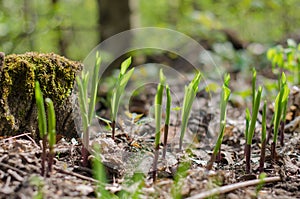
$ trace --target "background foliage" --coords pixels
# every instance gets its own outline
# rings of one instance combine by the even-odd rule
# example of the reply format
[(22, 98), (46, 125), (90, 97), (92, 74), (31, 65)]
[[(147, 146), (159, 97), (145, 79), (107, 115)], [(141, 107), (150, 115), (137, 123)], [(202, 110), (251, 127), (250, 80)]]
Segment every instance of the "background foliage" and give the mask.
[[(132, 13), (136, 18), (130, 22), (132, 27), (154, 26), (172, 28), (183, 32), (196, 38), (218, 42), (227, 40), (219, 31), (228, 28), (236, 31), (243, 40), (250, 42), (272, 43), (281, 41), (299, 30), (300, 26), (300, 13), (298, 9), (300, 6), (300, 1), (295, 0), (206, 0), (130, 0), (129, 2), (132, 8)], [(21, 53), (28, 51), (53, 52), (64, 55), (70, 58), (80, 60), (84, 59), (88, 52), (100, 42), (99, 19), (99, 10), (98, 1), (94, 0), (2, 0), (0, 3), (0, 50), (8, 54), (13, 53)], [(114, 4), (108, 4), (108, 6), (114, 6)]]

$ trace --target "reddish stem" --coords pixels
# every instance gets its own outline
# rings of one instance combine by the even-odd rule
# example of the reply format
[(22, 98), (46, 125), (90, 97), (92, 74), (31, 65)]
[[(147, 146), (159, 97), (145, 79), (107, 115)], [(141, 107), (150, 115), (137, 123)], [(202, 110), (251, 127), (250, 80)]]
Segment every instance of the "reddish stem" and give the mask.
[(164, 139), (163, 146), (164, 144), (163, 152), (163, 156), (162, 156), (164, 160), (165, 158), (167, 149), (167, 145), (168, 133), (169, 125), (165, 124), (164, 129)]
[(51, 151), (50, 152), (48, 156), (49, 157), (48, 162), (48, 173), (47, 171), (48, 174), (46, 175), (50, 176), (52, 172), (52, 168), (54, 156), (53, 148), (49, 150)]
[(266, 141), (265, 139), (262, 143), (261, 150), (260, 163), (259, 170), (260, 172), (264, 172), (264, 168), (265, 156), (266, 145)]
[(269, 143), (270, 138), (273, 131), (273, 125), (272, 125), (268, 128), (267, 129), (267, 133), (268, 131), (266, 143)]
[(207, 170), (211, 170), (214, 162), (215, 162), (217, 154), (213, 153), (212, 152), (211, 158), (207, 164), (206, 168)]
[(157, 168), (158, 159), (159, 153), (159, 146), (158, 144), (155, 148), (155, 154), (153, 164), (153, 182), (155, 183), (156, 182)]
[(41, 159), (42, 157), (41, 164), (41, 176), (44, 176), (45, 174), (45, 169), (46, 153), (46, 144), (47, 136), (45, 135), (42, 140), (42, 155)]
[(283, 148), (284, 144), (284, 131), (285, 123), (282, 121), (281, 120), (280, 127), (280, 144)]
[(221, 152), (221, 145), (220, 147), (216, 157), (217, 162), (220, 163), (222, 159)]
[(250, 165), (251, 157), (251, 145), (247, 144), (246, 143), (245, 150), (246, 165), (246, 173), (249, 174), (251, 169), (251, 163)]
[(112, 139), (115, 140), (115, 123), (116, 125), (115, 121), (112, 121), (111, 125), (112, 129)]
[(83, 167), (87, 167), (88, 163), (88, 155), (89, 153), (87, 149), (83, 143), (82, 148), (82, 165)]
[(82, 153), (82, 160), (83, 158), (82, 165), (85, 167), (87, 167), (88, 163), (88, 159), (89, 151), (88, 152), (89, 144), (89, 125), (86, 130), (85, 134), (83, 138)]
[(276, 147), (276, 143), (272, 142), (271, 145), (271, 159), (274, 160), (275, 160), (276, 156), (276, 149), (275, 151)]

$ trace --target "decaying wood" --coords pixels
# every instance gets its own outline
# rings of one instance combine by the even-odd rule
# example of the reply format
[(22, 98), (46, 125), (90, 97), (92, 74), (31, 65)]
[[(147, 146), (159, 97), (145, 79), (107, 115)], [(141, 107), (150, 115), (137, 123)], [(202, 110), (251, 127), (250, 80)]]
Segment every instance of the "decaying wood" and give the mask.
[(14, 136), (25, 132), (31, 132), (32, 138), (38, 138), (37, 109), (35, 103), (35, 81), (39, 81), (44, 96), (52, 99), (54, 103), (57, 121), (57, 133), (69, 138), (78, 137), (76, 129), (76, 123), (79, 118), (74, 105), (74, 99), (76, 99), (76, 95), (74, 92), (74, 84), (75, 76), (80, 72), (83, 67), (81, 63), (69, 60), (53, 53), (46, 54), (31, 52), (17, 55), (15, 54), (5, 56), (4, 53), (0, 53), (0, 136)]

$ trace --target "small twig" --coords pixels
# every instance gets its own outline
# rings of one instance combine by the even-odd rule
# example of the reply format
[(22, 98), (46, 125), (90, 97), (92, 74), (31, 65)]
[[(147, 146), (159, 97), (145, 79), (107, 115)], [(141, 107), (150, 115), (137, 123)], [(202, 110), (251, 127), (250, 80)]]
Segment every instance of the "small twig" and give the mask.
[(21, 134), (7, 138), (4, 139), (0, 141), (0, 143), (3, 142), (3, 143), (9, 140), (25, 136), (30, 140), (33, 142), (36, 147), (39, 147), (32, 137), (28, 136), (32, 133), (24, 133), (22, 134)]
[(64, 170), (56, 166), (52, 167), (59, 172), (62, 173), (73, 176), (77, 177), (81, 179), (86, 180), (97, 183), (99, 182), (93, 178), (88, 177), (86, 176), (80, 175), (80, 174), (69, 171)]
[(85, 167), (78, 166), (74, 166), (74, 170), (75, 168), (77, 172), (78, 171), (85, 172), (89, 174), (93, 174), (93, 170), (89, 168)]
[(8, 169), (7, 172), (8, 173), (11, 175), (17, 180), (21, 182), (25, 179), (21, 176), (15, 171), (11, 169)]
[(24, 134), (28, 139), (32, 141), (37, 148), (39, 148), (38, 144), (36, 143), (34, 139), (30, 136), (29, 137), (30, 133), (25, 133), (27, 134)]
[(285, 125), (284, 130), (294, 131), (298, 126), (299, 128), (300, 122), (300, 116), (298, 116), (293, 120), (289, 123), (290, 124)]
[(24, 133), (22, 134), (21, 134), (14, 136), (6, 138), (2, 140), (1, 141), (1, 142), (5, 142), (9, 140), (13, 139), (24, 136), (31, 134), (32, 133)]
[(4, 186), (4, 188), (9, 188), (9, 185), (11, 181), (11, 176), (8, 176), (6, 182)]
[[(246, 181), (228, 185), (221, 187), (215, 188), (208, 191), (203, 192), (199, 194), (197, 194), (191, 197), (186, 198), (188, 199), (196, 199), (207, 198), (211, 196), (222, 194), (239, 189), (250, 186), (254, 186), (259, 184), (262, 183), (262, 180), (260, 179), (256, 179), (254, 180)], [(281, 178), (278, 176), (274, 177), (269, 177), (264, 179), (263, 181), (264, 183), (268, 183), (281, 181)]]
[(14, 191), (13, 188), (12, 189), (9, 185), (11, 181), (11, 176), (9, 175), (6, 180), (6, 181), (5, 185), (1, 188), (1, 193), (8, 194), (10, 194)]
[(8, 169), (10, 169), (22, 174), (22, 175), (26, 175), (27, 173), (10, 165), (0, 162), (0, 167), (4, 167)]

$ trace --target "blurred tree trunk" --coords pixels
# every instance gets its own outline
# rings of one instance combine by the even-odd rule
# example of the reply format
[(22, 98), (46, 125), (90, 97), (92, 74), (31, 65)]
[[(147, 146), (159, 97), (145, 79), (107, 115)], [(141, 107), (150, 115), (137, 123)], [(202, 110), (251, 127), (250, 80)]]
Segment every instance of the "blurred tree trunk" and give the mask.
[[(59, 52), (57, 52), (61, 55), (66, 56), (66, 50), (68, 46), (68, 39), (64, 36), (64, 32), (63, 32), (61, 24), (56, 27), (57, 37), (57, 43)], [(52, 5), (52, 17), (54, 17), (56, 16), (59, 5), (59, 0), (53, 0), (51, 1)]]
[[(129, 0), (97, 0), (98, 6), (99, 15), (98, 24), (99, 34), (100, 32), (99, 38), (100, 42), (104, 41), (114, 35), (124, 31), (129, 30), (131, 26), (130, 21), (130, 15), (131, 15), (130, 11)], [(109, 45), (106, 49), (109, 54), (116, 59), (110, 65), (108, 70), (105, 71), (109, 73), (115, 68), (118, 68), (122, 62), (128, 57), (128, 49), (131, 45), (132, 38), (130, 34), (126, 34), (126, 36), (121, 39), (112, 39)], [(120, 53), (122, 55), (119, 57)]]
[(114, 35), (123, 31), (131, 29), (130, 28), (130, 15), (129, 0), (97, 0), (99, 12), (99, 19), (98, 21), (100, 33), (100, 41), (102, 41)]

